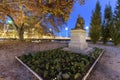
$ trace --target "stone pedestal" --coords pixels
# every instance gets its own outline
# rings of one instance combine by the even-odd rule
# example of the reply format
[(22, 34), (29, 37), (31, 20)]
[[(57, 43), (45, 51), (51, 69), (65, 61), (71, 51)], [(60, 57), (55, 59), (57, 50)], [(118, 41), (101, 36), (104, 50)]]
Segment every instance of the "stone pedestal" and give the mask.
[(88, 48), (88, 44), (86, 42), (86, 34), (85, 30), (79, 29), (73, 29), (75, 30), (71, 30), (71, 40), (69, 44), (69, 49), (71, 49), (73, 51), (82, 51)]

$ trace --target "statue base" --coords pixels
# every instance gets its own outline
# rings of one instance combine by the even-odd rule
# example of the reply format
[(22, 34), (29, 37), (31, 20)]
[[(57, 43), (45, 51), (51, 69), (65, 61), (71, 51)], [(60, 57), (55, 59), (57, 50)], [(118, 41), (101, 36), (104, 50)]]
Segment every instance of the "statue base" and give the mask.
[(79, 29), (73, 29), (75, 30), (71, 30), (71, 40), (69, 44), (69, 49), (70, 49), (75, 52), (75, 51), (80, 52), (81, 52), (88, 48), (88, 44), (86, 42), (86, 34), (85, 30)]

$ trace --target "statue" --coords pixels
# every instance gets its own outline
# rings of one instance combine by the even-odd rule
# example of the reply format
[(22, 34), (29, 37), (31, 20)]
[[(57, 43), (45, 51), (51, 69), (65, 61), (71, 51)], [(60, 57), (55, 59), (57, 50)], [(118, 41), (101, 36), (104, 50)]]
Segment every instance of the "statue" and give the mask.
[(77, 19), (77, 20), (76, 24), (75, 29), (84, 29), (84, 20), (81, 16), (80, 18), (80, 14)]

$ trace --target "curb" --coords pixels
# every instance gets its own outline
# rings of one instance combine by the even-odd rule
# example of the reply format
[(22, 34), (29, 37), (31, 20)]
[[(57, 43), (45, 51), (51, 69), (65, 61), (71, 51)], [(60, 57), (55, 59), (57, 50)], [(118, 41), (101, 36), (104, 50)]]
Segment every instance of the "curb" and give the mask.
[(36, 76), (36, 78), (40, 79), (38, 80), (43, 80), (38, 74), (31, 69), (25, 64), (16, 56), (14, 57), (25, 67), (34, 75)]
[[(99, 59), (100, 59), (103, 54), (105, 50), (103, 50), (99, 56), (90, 68), (86, 74), (82, 79), (83, 80), (87, 80), (88, 77), (93, 69), (97, 63)], [(34, 75), (36, 75), (34, 76), (40, 80), (43, 80), (38, 74), (31, 69), (25, 64), (16, 56), (15, 57), (17, 61), (18, 61), (25, 67)]]
[(83, 80), (87, 80), (88, 77), (91, 72), (97, 63), (99, 59), (100, 59), (103, 54), (105, 50), (103, 50), (99, 56), (90, 68), (86, 74), (82, 79)]

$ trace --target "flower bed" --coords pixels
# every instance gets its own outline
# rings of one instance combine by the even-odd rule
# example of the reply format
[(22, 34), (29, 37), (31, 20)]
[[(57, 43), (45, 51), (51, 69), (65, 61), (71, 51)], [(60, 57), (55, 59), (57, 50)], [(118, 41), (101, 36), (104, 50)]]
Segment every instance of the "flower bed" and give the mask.
[(83, 78), (86, 74), (90, 68), (99, 56), (103, 51), (103, 50), (98, 48), (94, 48), (94, 49), (89, 55), (85, 55), (77, 54), (71, 52), (60, 50), (62, 49), (57, 49), (46, 51), (39, 52), (32, 54), (34, 53), (27, 55), (25, 55), (18, 57), (20, 60), (28, 66), (30, 66), (27, 68), (29, 68), (35, 72), (35, 74), (38, 73), (36, 74), (40, 76), (44, 79), (42, 80), (79, 80), (83, 79)]

